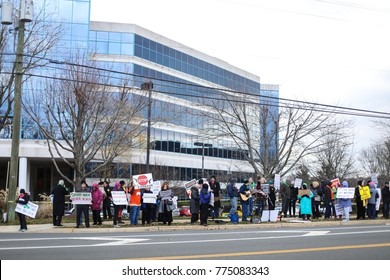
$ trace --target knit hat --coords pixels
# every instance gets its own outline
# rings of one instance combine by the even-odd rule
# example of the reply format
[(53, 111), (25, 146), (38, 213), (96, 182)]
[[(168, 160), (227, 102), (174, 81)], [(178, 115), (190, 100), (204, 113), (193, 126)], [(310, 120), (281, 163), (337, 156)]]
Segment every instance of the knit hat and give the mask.
[(117, 191), (120, 187), (122, 185), (118, 182), (116, 182), (115, 184), (115, 188)]
[(342, 184), (345, 188), (348, 188), (349, 186), (347, 181), (343, 181)]
[(98, 188), (100, 186), (96, 183), (95, 183), (91, 186), (94, 188)]
[(59, 180), (58, 185), (64, 186), (64, 180)]
[(317, 181), (313, 181), (312, 184), (313, 188), (317, 188), (319, 186), (319, 182)]
[(24, 189), (20, 189), (20, 194), (25, 194), (25, 190)]

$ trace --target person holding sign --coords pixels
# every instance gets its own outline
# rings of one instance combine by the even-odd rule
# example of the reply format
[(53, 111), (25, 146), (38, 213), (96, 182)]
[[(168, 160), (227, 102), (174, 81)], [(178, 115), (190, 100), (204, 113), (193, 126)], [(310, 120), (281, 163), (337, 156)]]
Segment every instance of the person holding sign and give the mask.
[[(89, 204), (76, 204), (76, 228), (79, 228), (81, 224), (81, 219), (83, 213), (84, 216), (86, 229), (90, 227), (89, 218)], [(88, 193), (88, 187), (85, 181), (82, 181), (81, 184), (81, 189), (75, 192), (84, 193)]]
[(390, 201), (390, 193), (389, 182), (386, 182), (385, 185), (382, 190), (382, 194), (383, 208), (383, 215), (384, 219), (389, 219)]
[[(30, 198), (29, 194), (26, 193), (24, 189), (20, 189), (20, 194), (16, 201), (15, 202), (19, 204), (25, 205), (29, 203)], [(19, 231), (23, 232), (27, 230), (27, 226), (26, 217), (24, 214), (17, 212), (18, 213), (19, 223), (20, 223), (20, 227)]]
[[(339, 198), (339, 203), (342, 208), (343, 208), (344, 212), (344, 220), (342, 221), (348, 221), (350, 220), (350, 216), (349, 214), (351, 206), (351, 199), (349, 198)], [(343, 181), (341, 186), (339, 187), (342, 188), (348, 188), (349, 186), (347, 181)]]
[(159, 207), (158, 205), (159, 218), (163, 223), (164, 225), (168, 223), (168, 225), (171, 225), (172, 221), (173, 221), (172, 212), (175, 208), (175, 207), (172, 200), (173, 196), (172, 192), (169, 188), (169, 184), (168, 182), (164, 182), (158, 195)]
[(206, 226), (207, 226), (207, 219), (209, 210), (209, 205), (211, 197), (211, 188), (210, 190), (208, 184), (203, 184), (200, 193), (200, 221), (201, 225)]
[(146, 188), (141, 191), (141, 201), (142, 219), (142, 225), (145, 225), (146, 222), (149, 226), (151, 223), (151, 217), (152, 205), (156, 205), (155, 204), (156, 199), (154, 199), (154, 203), (146, 203), (143, 199), (145, 194), (153, 194), (151, 188)]
[(303, 184), (303, 189), (301, 190), (299, 190), (297, 198), (300, 199), (300, 214), (302, 215), (302, 219), (304, 220), (308, 219), (309, 220), (312, 214), (312, 199), (314, 196), (314, 195), (308, 188), (306, 183)]
[(61, 223), (65, 210), (65, 196), (69, 193), (67, 188), (65, 186), (64, 180), (59, 180), (58, 185), (54, 187), (51, 193), (52, 196), (53, 194), (53, 202), (52, 200), (53, 206), (53, 225), (56, 226), (63, 226)]
[(130, 225), (137, 225), (139, 217), (141, 205), (141, 191), (139, 186), (132, 183), (130, 183), (128, 191), (129, 191), (130, 197), (129, 201), (130, 209)]
[(103, 201), (103, 193), (100, 189), (98, 184), (96, 183), (95, 182), (92, 186), (91, 196), (92, 198), (92, 203), (91, 207), (93, 214), (93, 225), (102, 225), (102, 220), (100, 215), (101, 209), (101, 205)]
[(367, 214), (369, 219), (375, 219), (376, 217), (376, 201), (379, 197), (379, 195), (376, 188), (375, 183), (371, 181), (369, 184), (370, 193), (371, 197), (368, 199), (367, 210)]
[(365, 183), (363, 180), (359, 180), (361, 181), (358, 181), (358, 185), (355, 189), (355, 198), (357, 209), (357, 220), (363, 219), (363, 220), (365, 219), (366, 205), (366, 200), (361, 198), (361, 192), (363, 191)]

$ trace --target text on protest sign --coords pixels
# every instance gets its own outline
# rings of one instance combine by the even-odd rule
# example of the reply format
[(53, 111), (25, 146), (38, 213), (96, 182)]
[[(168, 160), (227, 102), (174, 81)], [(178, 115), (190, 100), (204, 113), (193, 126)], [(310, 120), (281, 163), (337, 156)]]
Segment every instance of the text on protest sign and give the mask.
[(15, 209), (15, 212), (17, 212), (32, 218), (35, 218), (36, 215), (39, 207), (38, 205), (31, 202), (26, 203), (28, 204), (20, 204), (18, 203)]
[(161, 189), (161, 181), (153, 181), (153, 185), (151, 189), (151, 190), (155, 195), (159, 195), (158, 194)]
[(378, 180), (377, 173), (376, 175), (375, 173), (371, 175), (371, 181), (375, 183), (376, 184), (378, 184)]
[(127, 205), (128, 203), (126, 195), (126, 193), (122, 191), (113, 191), (111, 192), (112, 196), (112, 199), (114, 204), (117, 205)]
[(338, 178), (331, 180), (332, 186), (332, 187), (336, 187), (336, 188), (340, 186), (341, 185), (340, 182), (339, 178)]
[(299, 178), (296, 178), (294, 181), (294, 188), (300, 188), (302, 186), (302, 182), (303, 180)]
[(310, 197), (310, 193), (311, 191), (310, 190), (306, 190), (302, 189), (303, 190), (299, 190), (298, 193), (299, 196), (302, 196), (306, 195)]
[(151, 173), (146, 173), (148, 174), (134, 175), (133, 177), (133, 181), (135, 186), (140, 188), (141, 189), (148, 188), (152, 188), (153, 186), (153, 178)]
[(152, 193), (144, 193), (142, 197), (143, 201), (143, 203), (150, 204), (155, 204), (156, 202), (156, 195)]
[(355, 189), (353, 188), (338, 188), (337, 193), (337, 198), (348, 199), (349, 199), (353, 198), (355, 193)]
[(72, 204), (76, 205), (80, 204), (81, 205), (88, 205), (92, 203), (92, 200), (91, 193), (87, 192), (75, 192), (77, 193), (72, 193), (70, 199), (72, 200)]
[(196, 179), (194, 179), (186, 183), (185, 182), (185, 187), (188, 191), (192, 186), (196, 185)]
[(269, 193), (269, 184), (262, 184), (261, 187), (261, 191), (268, 195)]
[(371, 197), (370, 190), (368, 186), (364, 186), (363, 188), (359, 189), (360, 197), (361, 195), (361, 200), (369, 199)]

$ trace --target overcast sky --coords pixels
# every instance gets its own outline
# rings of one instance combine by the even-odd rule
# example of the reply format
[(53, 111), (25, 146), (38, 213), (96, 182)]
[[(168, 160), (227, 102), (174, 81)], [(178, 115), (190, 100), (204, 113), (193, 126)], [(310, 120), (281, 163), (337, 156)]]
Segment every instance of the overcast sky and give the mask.
[[(279, 84), (281, 97), (374, 110), (390, 112), (390, 1), (386, 0), (333, 0), (164, 0), (92, 0), (91, 19), (96, 20), (136, 24), (212, 56), (217, 57), (233, 65), (260, 76), (261, 83)], [(360, 149), (376, 138), (378, 134), (369, 119), (356, 118), (356, 150)]]

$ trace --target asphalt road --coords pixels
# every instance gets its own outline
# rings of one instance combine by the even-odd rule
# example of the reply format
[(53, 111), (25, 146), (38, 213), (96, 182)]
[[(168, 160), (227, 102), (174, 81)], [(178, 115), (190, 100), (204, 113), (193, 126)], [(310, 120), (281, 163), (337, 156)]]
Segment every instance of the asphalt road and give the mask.
[(50, 234), (46, 233), (16, 234), (4, 233), (0, 234), (0, 259), (5, 260), (27, 259), (48, 260), (98, 259), (102, 260), (115, 259), (236, 259), (296, 260), (354, 260), (358, 259), (381, 260), (390, 260), (390, 225), (363, 225), (359, 226), (316, 227), (298, 227), (290, 229), (267, 229), (191, 231), (140, 232), (100, 233), (66, 233)]

